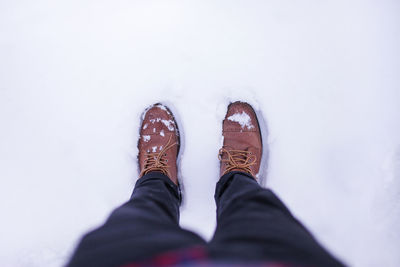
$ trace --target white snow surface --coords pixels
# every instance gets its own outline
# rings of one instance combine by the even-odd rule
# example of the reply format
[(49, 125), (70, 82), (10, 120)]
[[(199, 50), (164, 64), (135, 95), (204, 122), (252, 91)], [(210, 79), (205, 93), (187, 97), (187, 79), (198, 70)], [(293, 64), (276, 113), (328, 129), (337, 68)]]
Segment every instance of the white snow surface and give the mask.
[(242, 113), (236, 113), (232, 115), (227, 118), (229, 121), (238, 122), (243, 130), (246, 126), (247, 129), (251, 129), (255, 127), (254, 126), (251, 122), (251, 118), (250, 117), (246, 112), (242, 111)]
[(229, 101), (246, 100), (265, 117), (268, 126), (269, 166), (266, 185), (274, 190), (294, 213), (333, 254), (352, 266), (400, 266), (400, 227), (400, 56), (400, 2), (393, 0), (371, 1), (320, 0), (300, 1), (211, 1), (168, 1), (17, 0), (0, 2), (0, 210), (0, 266), (60, 266), (65, 263), (81, 235), (103, 223), (112, 210), (129, 198), (138, 173), (136, 162), (138, 132), (141, 114), (149, 105), (160, 102), (172, 107), (179, 119), (182, 144), (181, 174), (185, 189), (185, 202), (181, 209), (181, 225), (210, 239), (215, 227), (215, 207), (213, 195), (219, 171), (217, 156), (220, 146), (222, 121)]

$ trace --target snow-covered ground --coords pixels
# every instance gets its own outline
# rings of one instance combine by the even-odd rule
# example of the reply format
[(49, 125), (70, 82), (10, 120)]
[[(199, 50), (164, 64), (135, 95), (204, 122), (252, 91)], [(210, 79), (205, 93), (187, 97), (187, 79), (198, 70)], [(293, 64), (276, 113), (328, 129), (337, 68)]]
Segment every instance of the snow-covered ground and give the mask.
[(214, 185), (218, 178), (217, 153), (220, 145), (221, 121), (229, 101), (240, 99), (248, 101), (261, 110), (268, 124), (270, 157), (267, 182), (322, 243), (341, 259), (353, 266), (400, 266), (400, 252), (400, 4), (398, 0), (266, 1), (257, 0), (223, 1), (83, 0), (21, 0), (2, 1), (0, 7), (0, 266), (60, 266), (65, 262), (81, 234), (103, 222), (113, 208), (128, 199), (137, 175), (136, 148), (140, 113), (149, 105), (161, 101), (172, 104), (183, 125), (184, 141), (182, 168), (186, 202), (182, 209), (181, 224), (210, 239), (215, 226)]

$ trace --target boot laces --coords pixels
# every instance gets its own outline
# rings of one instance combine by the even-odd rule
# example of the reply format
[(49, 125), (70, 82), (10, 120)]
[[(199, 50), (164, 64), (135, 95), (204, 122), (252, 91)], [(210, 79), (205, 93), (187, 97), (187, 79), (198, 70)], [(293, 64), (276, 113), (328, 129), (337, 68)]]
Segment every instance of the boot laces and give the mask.
[[(238, 150), (228, 150), (224, 147), (219, 150), (219, 154), (218, 157), (221, 162), (221, 164), (225, 164), (227, 165), (226, 169), (222, 175), (223, 175), (233, 170), (238, 170), (249, 173), (253, 176), (255, 176), (250, 167), (256, 164), (257, 157), (251, 152), (250, 151)], [(223, 153), (227, 153), (227, 159), (223, 159)]]
[(167, 154), (165, 152), (174, 146), (177, 145), (177, 142), (171, 143), (172, 138), (172, 134), (167, 143), (160, 152), (146, 152), (146, 157), (144, 161), (144, 165), (143, 169), (140, 174), (140, 177), (152, 171), (159, 171), (161, 172), (169, 177), (171, 177), (169, 169), (170, 166), (166, 163), (168, 163), (168, 159), (165, 158)]

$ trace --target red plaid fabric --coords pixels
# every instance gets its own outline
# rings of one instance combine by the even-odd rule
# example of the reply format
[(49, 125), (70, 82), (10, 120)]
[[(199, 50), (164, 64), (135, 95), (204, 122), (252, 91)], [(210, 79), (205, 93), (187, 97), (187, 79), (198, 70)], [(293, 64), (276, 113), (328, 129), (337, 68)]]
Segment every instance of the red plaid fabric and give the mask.
[(122, 267), (154, 267), (177, 266), (186, 266), (190, 267), (199, 266), (214, 266), (219, 267), (232, 266), (236, 267), (240, 266), (257, 267), (293, 267), (296, 265), (290, 265), (282, 263), (271, 262), (265, 263), (250, 263), (250, 264), (214, 261), (211, 259), (209, 259), (207, 253), (203, 247), (194, 247), (185, 249), (172, 251), (161, 254), (151, 259), (139, 262), (131, 263), (121, 266)]

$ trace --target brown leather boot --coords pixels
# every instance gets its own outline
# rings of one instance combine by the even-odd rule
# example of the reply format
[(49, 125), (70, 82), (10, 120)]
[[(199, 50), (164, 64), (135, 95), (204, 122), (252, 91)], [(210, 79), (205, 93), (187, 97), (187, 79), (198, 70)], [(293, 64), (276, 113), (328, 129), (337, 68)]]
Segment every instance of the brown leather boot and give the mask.
[(223, 122), (223, 147), (219, 150), (220, 168), (220, 176), (232, 171), (242, 171), (250, 174), (256, 179), (259, 172), (262, 154), (262, 140), (259, 125), (255, 111), (249, 104), (240, 101), (229, 104), (227, 113)]
[(140, 138), (138, 144), (139, 153), (138, 157), (140, 173), (139, 178), (150, 172), (160, 172), (168, 176), (174, 183), (178, 185), (177, 172), (177, 158), (179, 150), (179, 131), (173, 115), (168, 108), (161, 104), (155, 104), (146, 110), (143, 115), (143, 118), (140, 130)]

